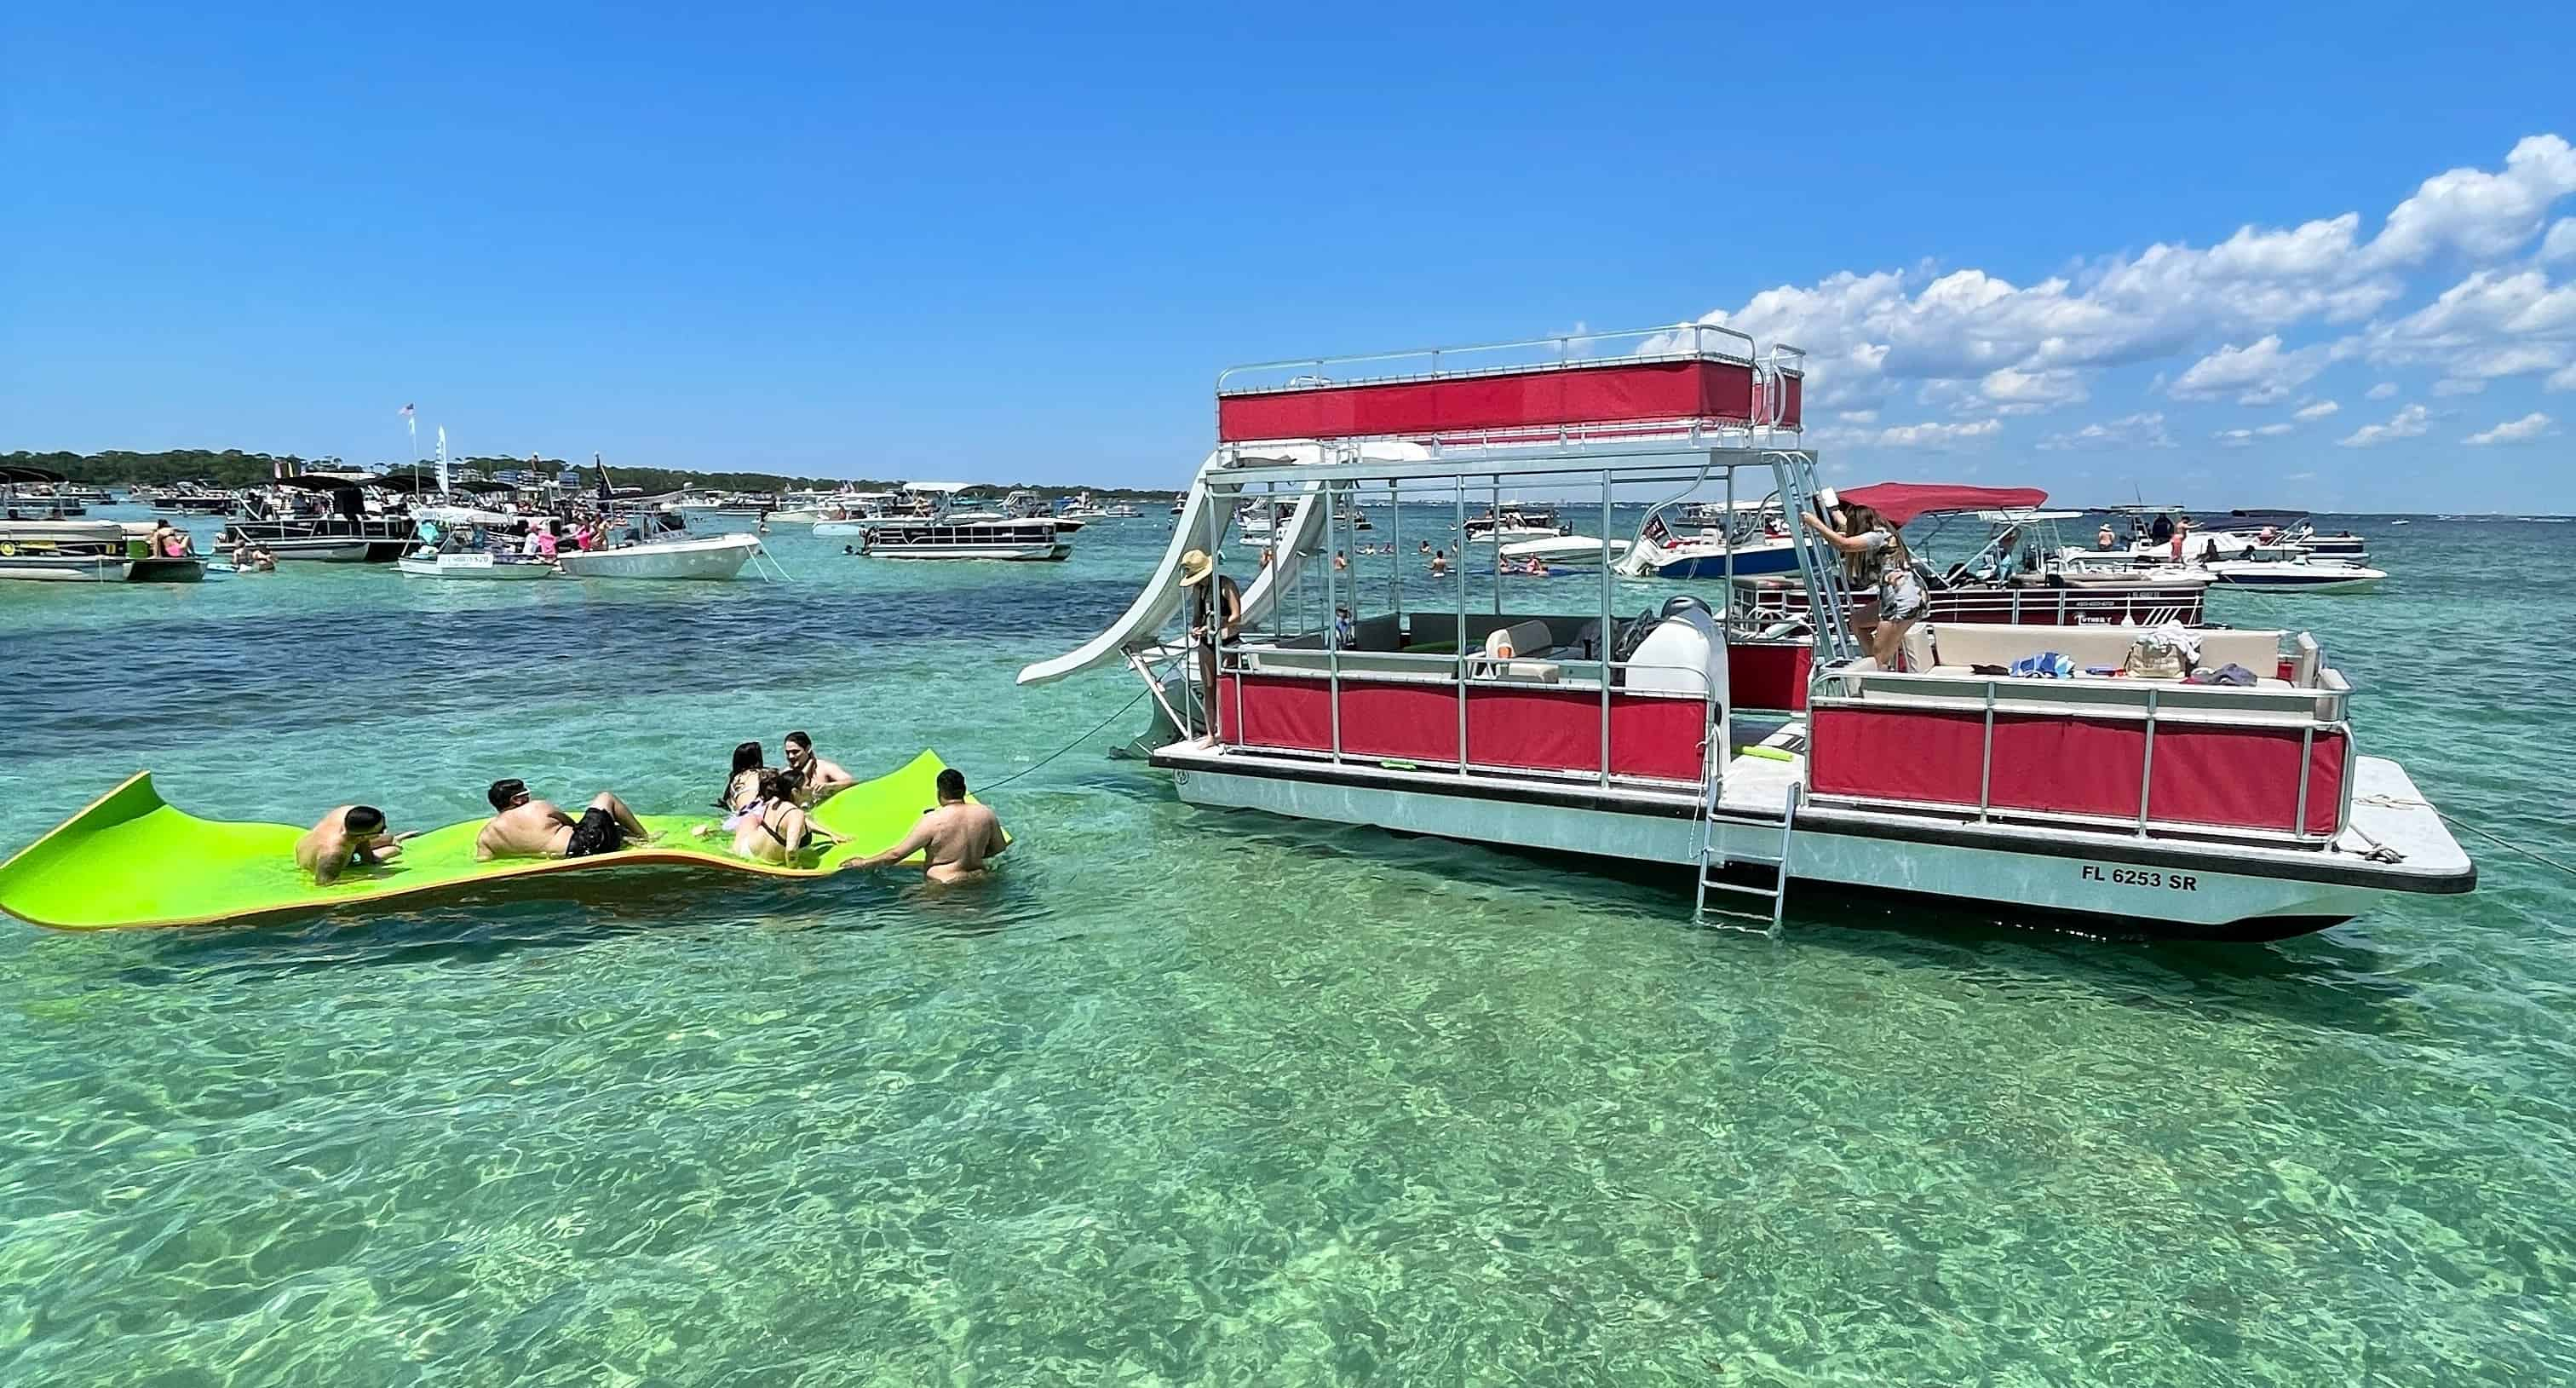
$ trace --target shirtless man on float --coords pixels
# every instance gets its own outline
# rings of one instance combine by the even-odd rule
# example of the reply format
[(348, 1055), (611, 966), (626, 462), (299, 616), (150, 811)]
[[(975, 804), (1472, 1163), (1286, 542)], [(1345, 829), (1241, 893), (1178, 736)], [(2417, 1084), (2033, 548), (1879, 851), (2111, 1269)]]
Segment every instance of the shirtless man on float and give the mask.
[(912, 831), (895, 847), (851, 865), (865, 870), (894, 865), (917, 851), (924, 852), (927, 879), (936, 883), (955, 883), (983, 877), (988, 861), (1006, 851), (1009, 843), (994, 812), (987, 807), (967, 802), (964, 776), (953, 768), (940, 771), (936, 784), (939, 806), (925, 813)]
[(293, 850), (298, 867), (320, 885), (328, 885), (350, 866), (375, 867), (400, 855), (400, 842), (418, 835), (418, 830), (389, 835), (384, 814), (373, 806), (343, 805), (332, 808), (314, 827), (298, 839)]
[(654, 837), (618, 797), (605, 791), (593, 797), (578, 820), (550, 802), (533, 798), (522, 780), (511, 778), (493, 782), (486, 795), (497, 813), (476, 836), (475, 857), (480, 862), (502, 857), (572, 858), (614, 851), (630, 843), (650, 842)]

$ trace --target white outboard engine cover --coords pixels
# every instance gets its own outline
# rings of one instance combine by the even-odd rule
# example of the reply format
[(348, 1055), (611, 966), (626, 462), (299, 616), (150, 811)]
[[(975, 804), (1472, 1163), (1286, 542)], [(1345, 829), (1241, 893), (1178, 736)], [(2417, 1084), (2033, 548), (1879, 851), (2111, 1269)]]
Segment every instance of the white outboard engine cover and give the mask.
[(1713, 691), (1722, 698), (1727, 686), (1726, 647), (1712, 615), (1704, 606), (1695, 603), (1662, 618), (1629, 657), (1623, 686), (1630, 691), (1672, 693), (1704, 698)]

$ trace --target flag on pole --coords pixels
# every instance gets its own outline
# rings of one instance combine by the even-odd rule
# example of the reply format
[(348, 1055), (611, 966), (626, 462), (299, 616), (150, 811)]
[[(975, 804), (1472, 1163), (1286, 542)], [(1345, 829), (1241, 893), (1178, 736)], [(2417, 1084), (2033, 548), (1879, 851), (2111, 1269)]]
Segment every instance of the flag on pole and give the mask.
[(400, 417), (409, 420), (414, 419), (414, 404), (408, 403), (403, 406), (399, 412)]

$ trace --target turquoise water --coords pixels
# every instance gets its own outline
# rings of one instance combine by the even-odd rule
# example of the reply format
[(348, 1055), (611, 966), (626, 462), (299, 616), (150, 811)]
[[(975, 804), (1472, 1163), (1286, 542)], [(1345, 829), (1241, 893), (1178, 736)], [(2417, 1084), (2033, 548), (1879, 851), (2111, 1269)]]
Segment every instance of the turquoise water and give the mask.
[[(1123, 607), (1168, 533), (1158, 517), (1094, 526), (1065, 566), (875, 564), (795, 533), (772, 536), (790, 585), (435, 585), (334, 565), (187, 588), (0, 586), (1, 843), (14, 849), (140, 766), (196, 813), (300, 820), (361, 795), (417, 826), (473, 815), (485, 781), (511, 773), (560, 798), (608, 786), (653, 811), (705, 801), (733, 742), (801, 727), (862, 776), (933, 746), (982, 785), (1022, 771), (1107, 718), (1111, 730), (993, 794), (1021, 842), (995, 883), (943, 894), (897, 878), (675, 884), (487, 900), (278, 928), (68, 936), (1, 923), (0, 1381), (11, 1384), (1678, 1383), (2550, 1383), (2576, 1378), (2576, 883), (2483, 843), (2477, 895), (2409, 900), (2325, 934), (2263, 947), (2111, 947), (1919, 908), (1794, 897), (1782, 942), (1689, 928), (1686, 891), (1478, 849), (1186, 808), (1150, 770), (1100, 754), (1142, 722), (1118, 673), (1020, 692), (1016, 667), (1072, 645)], [(2576, 526), (2362, 525), (2393, 581), (2370, 597), (2217, 599), (2220, 620), (2308, 625), (2357, 684), (2365, 748), (2399, 757), (2444, 808), (2561, 856), (2576, 852), (2563, 663)]]

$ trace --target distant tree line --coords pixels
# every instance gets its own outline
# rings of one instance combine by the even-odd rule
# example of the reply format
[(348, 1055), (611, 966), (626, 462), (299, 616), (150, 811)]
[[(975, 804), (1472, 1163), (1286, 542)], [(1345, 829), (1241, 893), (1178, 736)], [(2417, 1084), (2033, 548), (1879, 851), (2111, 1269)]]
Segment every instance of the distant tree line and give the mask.
[[(91, 454), (21, 451), (0, 455), (0, 463), (55, 471), (74, 481), (97, 486), (162, 485), (186, 481), (204, 481), (229, 490), (271, 481), (282, 462), (303, 470), (344, 469), (349, 465), (337, 457), (307, 457), (238, 450), (183, 449), (152, 452), (112, 450)], [(752, 471), (701, 472), (611, 465), (609, 469), (615, 485), (657, 492), (692, 488), (757, 493), (836, 488), (846, 483), (863, 489), (890, 490), (899, 484), (891, 481), (793, 476)], [(532, 471), (549, 478), (569, 467), (590, 467), (552, 458), (482, 456), (451, 460), (451, 469), (472, 469), (486, 476), (505, 471)], [(1066, 498), (1086, 489), (1102, 500), (1138, 500), (1169, 495), (1163, 490), (995, 482), (986, 488), (997, 493), (1024, 487), (1050, 499)], [(423, 459), (417, 465), (423, 476), (435, 475), (435, 459)]]

